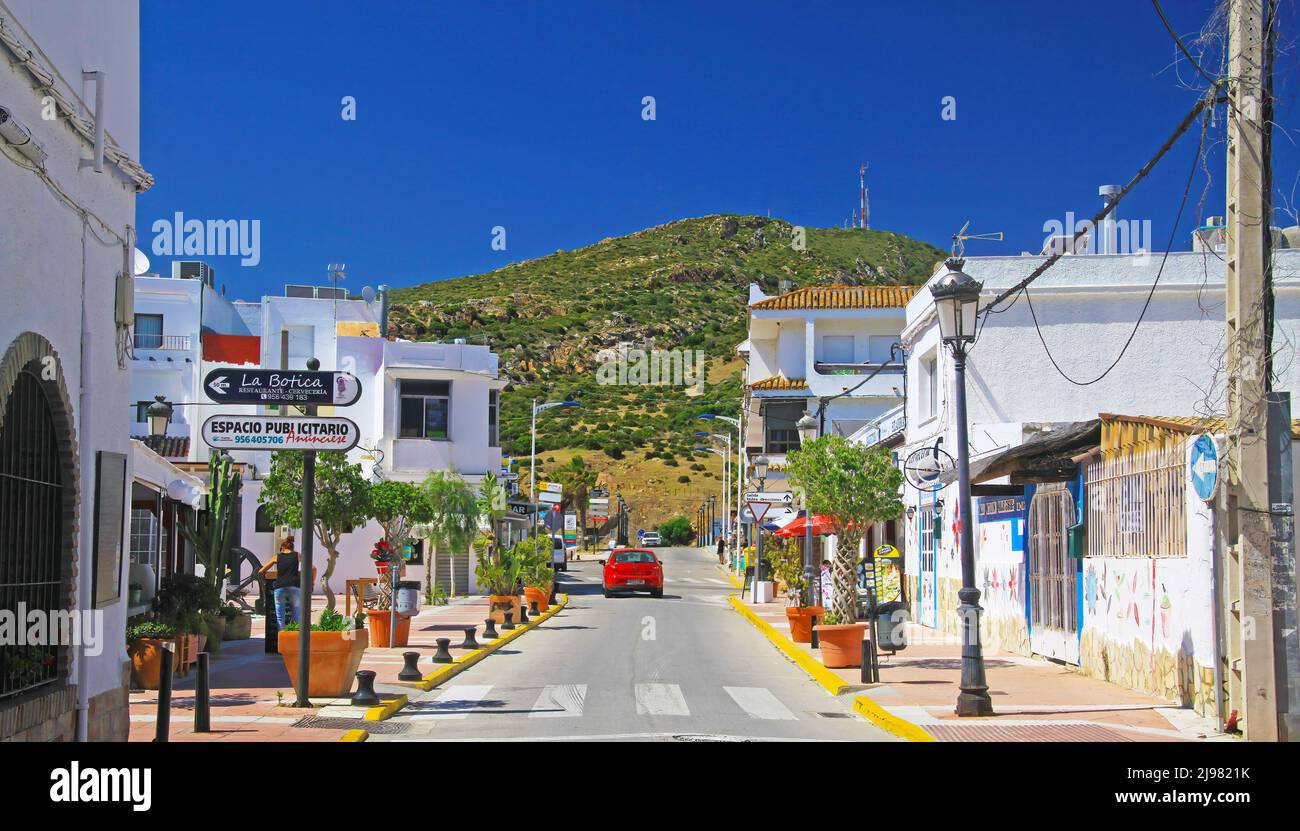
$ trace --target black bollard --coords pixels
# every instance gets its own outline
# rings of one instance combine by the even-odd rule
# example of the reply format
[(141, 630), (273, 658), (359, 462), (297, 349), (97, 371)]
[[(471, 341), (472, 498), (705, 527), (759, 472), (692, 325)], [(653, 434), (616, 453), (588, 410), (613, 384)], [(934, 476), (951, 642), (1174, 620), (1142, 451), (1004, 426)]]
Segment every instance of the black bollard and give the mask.
[(418, 668), (418, 661), (421, 653), (411, 651), (403, 653), (404, 662), (404, 666), (398, 675), (398, 680), (403, 681), (418, 681), (422, 680), (422, 675)]
[(437, 638), (436, 641), (437, 646), (435, 654), (432, 659), (434, 663), (452, 663), (453, 659), (449, 651), (450, 638)]
[(351, 703), (356, 706), (374, 706), (380, 704), (380, 699), (373, 688), (376, 672), (368, 670), (361, 670), (356, 672), (357, 684), (357, 691), (351, 698)]
[(529, 613), (535, 616), (541, 613), (540, 612), (538, 607), (538, 603), (535, 599), (530, 602), (530, 606)]
[(173, 655), (172, 644), (164, 644), (161, 656), (160, 679), (158, 695), (158, 709), (156, 721), (156, 733), (154, 742), (169, 742), (170, 705), (171, 699)]
[(872, 676), (870, 662), (870, 648), (871, 642), (863, 638), (860, 649), (861, 653), (860, 658), (860, 682), (865, 684), (872, 682)]
[(557, 585), (558, 581), (554, 581), (551, 590), (549, 599), (549, 603), (553, 604), (557, 602)]
[(500, 636), (495, 628), (495, 624), (494, 619), (490, 618), (485, 621), (484, 633), (485, 640), (493, 640), (499, 638)]
[(502, 629), (507, 631), (515, 629), (516, 625), (513, 621), (513, 612), (509, 611), (503, 612), (504, 621)]
[(465, 638), (459, 648), (463, 650), (473, 650), (481, 648), (475, 637), (476, 627), (465, 627)]
[(528, 614), (524, 606), (520, 606), (519, 622), (521, 625), (529, 622)]
[(210, 697), (209, 652), (203, 652), (198, 655), (198, 664), (195, 694), (194, 733), (203, 733), (210, 732)]
[(819, 649), (819, 637), (816, 628), (818, 624), (817, 616), (813, 615), (810, 619), (810, 629), (811, 635), (810, 644), (810, 648), (815, 649)]

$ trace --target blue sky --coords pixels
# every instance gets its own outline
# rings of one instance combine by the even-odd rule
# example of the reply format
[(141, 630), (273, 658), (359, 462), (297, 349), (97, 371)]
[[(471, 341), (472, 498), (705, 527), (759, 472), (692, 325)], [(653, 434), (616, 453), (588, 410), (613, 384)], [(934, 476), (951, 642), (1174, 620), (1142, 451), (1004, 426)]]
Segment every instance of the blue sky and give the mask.
[[(1045, 221), (1095, 212), (1099, 184), (1124, 182), (1146, 161), (1195, 101), (1172, 67), (1175, 47), (1146, 0), (1099, 0), (1080, 6), (1019, 0), (1000, 2), (707, 3), (671, 2), (442, 3), (388, 0), (220, 0), (145, 0), (142, 4), (142, 158), (158, 183), (137, 202), (141, 241), (158, 271), (169, 274), (169, 257), (153, 256), (151, 227), (158, 218), (261, 220), (259, 265), (241, 267), (237, 257), (208, 257), (232, 297), (280, 293), (283, 282), (324, 283), (327, 262), (347, 262), (349, 290), (385, 282), (396, 287), (481, 271), (688, 216), (725, 212), (767, 214), (810, 226), (840, 225), (857, 203), (857, 165), (869, 161), (872, 227), (897, 231), (943, 246), (967, 219), (976, 231), (1006, 231), (1007, 241), (969, 243), (969, 254), (1012, 254), (1041, 247)], [(1165, 246), (1197, 140), (1190, 134), (1121, 208), (1121, 216), (1151, 220), (1157, 250)], [(1206, 20), (1213, 0), (1163, 0), (1178, 32), (1190, 37)], [(1280, 132), (1275, 139), (1277, 186), (1289, 193), (1300, 165), (1300, 151)], [(1278, 78), (1278, 123), (1297, 126), (1294, 72)], [(1222, 214), (1222, 146), (1213, 150), (1207, 214)], [(1203, 182), (1199, 175), (1174, 248), (1186, 248)], [(941, 120), (942, 97), (955, 96), (957, 120)], [(506, 228), (507, 250), (492, 250), (492, 227)], [(356, 98), (356, 121), (341, 119), (343, 96)], [(641, 99), (656, 97), (656, 120), (643, 121)]]

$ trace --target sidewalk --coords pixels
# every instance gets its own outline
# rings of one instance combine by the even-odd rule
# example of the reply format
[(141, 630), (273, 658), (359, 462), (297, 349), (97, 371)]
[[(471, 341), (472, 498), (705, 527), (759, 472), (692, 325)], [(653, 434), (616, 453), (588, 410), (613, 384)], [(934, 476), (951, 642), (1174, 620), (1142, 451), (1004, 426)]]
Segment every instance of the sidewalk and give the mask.
[[(296, 698), (281, 656), (264, 652), (264, 618), (256, 617), (250, 639), (224, 642), (219, 654), (210, 660), (210, 733), (193, 733), (195, 671), (174, 679), (169, 728), (169, 741), (323, 741), (362, 740), (355, 722), (366, 718), (369, 708), (353, 706), (345, 700), (312, 700), (318, 707), (310, 711), (291, 707)], [(488, 607), (487, 597), (454, 598), (449, 605), (425, 608), (412, 620), (409, 646), (390, 649), (373, 644), (366, 649), (360, 668), (376, 671), (376, 691), (383, 700), (393, 699), (411, 692), (416, 686), (396, 680), (404, 664), (402, 652), (420, 652), (419, 670), (426, 675), (445, 665), (432, 662), (437, 637), (449, 638), (452, 658), (459, 658), (466, 628), (473, 625), (480, 644)], [(158, 692), (133, 690), (129, 694), (131, 726), (129, 741), (152, 741), (156, 733)], [(318, 617), (325, 604), (322, 596), (313, 602), (313, 618)]]
[(828, 669), (821, 665), (820, 650), (790, 641), (784, 596), (772, 603), (756, 604), (733, 597), (734, 606), (833, 694), (856, 693), (855, 709), (891, 732), (921, 741), (1168, 741), (1233, 740), (1214, 731), (1213, 724), (1189, 709), (1174, 707), (1168, 702), (1084, 675), (1046, 660), (984, 650), (985, 667), (995, 714), (988, 718), (959, 718), (953, 713), (960, 676), (960, 638), (911, 623), (907, 624), (908, 647), (893, 656), (881, 655), (880, 684), (862, 685), (859, 668)]

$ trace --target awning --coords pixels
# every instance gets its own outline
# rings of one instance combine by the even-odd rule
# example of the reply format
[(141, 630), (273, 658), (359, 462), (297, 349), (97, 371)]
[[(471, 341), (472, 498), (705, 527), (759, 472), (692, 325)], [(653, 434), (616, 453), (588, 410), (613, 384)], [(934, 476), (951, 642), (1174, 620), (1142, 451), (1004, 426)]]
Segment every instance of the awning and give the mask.
[[(777, 535), (783, 537), (801, 537), (807, 535), (807, 523), (805, 517), (802, 516), (787, 524), (777, 531)], [(812, 534), (818, 536), (822, 536), (834, 534), (835, 530), (832, 517), (824, 515), (813, 515)]]
[[(1020, 445), (971, 464), (970, 481), (974, 484), (1010, 475), (1013, 484), (1056, 482), (1070, 480), (1078, 475), (1078, 463), (1074, 458), (1099, 445), (1101, 435), (1101, 420), (1095, 419), (1090, 421), (1066, 423), (1033, 436)], [(956, 468), (942, 474), (941, 481), (946, 485), (957, 480)]]

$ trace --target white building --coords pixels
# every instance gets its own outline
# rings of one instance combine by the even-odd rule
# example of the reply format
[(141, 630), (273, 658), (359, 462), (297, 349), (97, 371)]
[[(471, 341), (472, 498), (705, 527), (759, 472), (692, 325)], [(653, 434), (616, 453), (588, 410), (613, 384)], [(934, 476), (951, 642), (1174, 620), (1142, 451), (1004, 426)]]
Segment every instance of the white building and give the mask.
[[(498, 358), (487, 346), (458, 343), (419, 343), (381, 338), (383, 296), (369, 303), (327, 287), (287, 286), (284, 296), (266, 296), (256, 303), (227, 300), (204, 269), (187, 267), (172, 279), (152, 275), (136, 277), (136, 348), (132, 368), (132, 397), (138, 409), (132, 435), (147, 436), (144, 410), (157, 394), (177, 403), (163, 452), (173, 459), (196, 464), (206, 462), (210, 451), (202, 441), (202, 421), (219, 413), (277, 412), (275, 407), (213, 404), (203, 395), (202, 382), (208, 372), (224, 365), (300, 369), (314, 356), (322, 369), (351, 372), (361, 381), (361, 398), (349, 407), (320, 407), (317, 414), (345, 416), (358, 425), (362, 441), (349, 455), (367, 476), (421, 483), (431, 471), (455, 471), (473, 485), (502, 466), (498, 425), (500, 392), (507, 382), (498, 376)], [(270, 467), (269, 451), (238, 451), (231, 455), (250, 466), (243, 490), (242, 545), (264, 562), (274, 554), (278, 532), (258, 512), (259, 483)], [(376, 522), (345, 535), (330, 587), (342, 594), (347, 579), (376, 575), (369, 553), (382, 533)], [(473, 590), (472, 566), (464, 552), (453, 561), (441, 551), (435, 578), (457, 594)], [(423, 545), (407, 570), (406, 578), (424, 580)], [(323, 553), (318, 542), (316, 560), (322, 574)]]
[(766, 454), (770, 465), (771, 490), (785, 491), (783, 468), (787, 452), (798, 447), (799, 437), (795, 425), (805, 412), (820, 418), (823, 434), (850, 436), (878, 417), (900, 404), (906, 394), (903, 356), (897, 347), (905, 321), (905, 307), (917, 289), (910, 286), (820, 286), (803, 288), (770, 297), (750, 285), (748, 339), (737, 348), (747, 363), (745, 374), (745, 448), (750, 457)]
[[(987, 316), (966, 365), (976, 553), (985, 642), (993, 647), (1079, 665), (1082, 671), (1205, 710), (1214, 700), (1214, 658), (1222, 653), (1205, 611), (1214, 608), (1210, 567), (1215, 547), (1208, 511), (1186, 488), (1187, 443), (1197, 433), (1222, 432), (1224, 358), (1224, 264), (1214, 252), (1173, 252), (1161, 268), (1162, 255), (1066, 256), (1035, 281), (1028, 293)], [(933, 301), (927, 287), (908, 303), (906, 330), (908, 396), (904, 445), (897, 451), (902, 465), (956, 456), (952, 358), (940, 342)], [(914, 620), (955, 633), (960, 577), (957, 534), (955, 487), (932, 493), (905, 486), (907, 508), (905, 574)], [(1300, 377), (1294, 346), (1300, 336), (1300, 250), (1275, 252), (1276, 345), (1291, 344), (1278, 352), (1276, 389), (1297, 390)], [(982, 304), (1029, 275), (1043, 256), (969, 258), (962, 269), (984, 285)], [(1123, 356), (1101, 381), (1084, 386), (1065, 380), (1092, 381), (1124, 351)], [(1133, 332), (1149, 292), (1151, 305)], [(1162, 522), (1164, 536), (1148, 536)]]
[[(125, 740), (128, 732), (126, 621), (126, 483), (131, 481), (126, 340), (131, 311), (120, 289), (128, 289), (136, 195), (153, 183), (139, 164), (139, 24), (137, 2), (7, 0), (0, 27), (0, 195), (0, 377), (0, 582), (0, 614), (75, 612), (88, 626), (56, 647), (9, 643), (0, 650), (0, 740)], [(99, 155), (94, 126), (98, 116), (103, 138)], [(96, 112), (97, 84), (102, 84), (103, 112)], [(98, 81), (82, 76), (86, 72), (103, 72)]]

